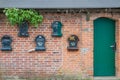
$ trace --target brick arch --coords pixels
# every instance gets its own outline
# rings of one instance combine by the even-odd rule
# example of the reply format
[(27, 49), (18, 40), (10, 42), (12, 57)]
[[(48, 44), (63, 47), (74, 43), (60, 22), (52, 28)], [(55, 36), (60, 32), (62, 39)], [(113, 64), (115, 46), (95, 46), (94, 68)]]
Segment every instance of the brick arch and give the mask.
[(106, 16), (102, 16), (98, 17), (99, 16), (95, 17), (94, 16), (93, 21), (99, 18), (106, 18), (111, 19), (116, 21), (117, 20), (119, 19), (115, 17)]
[(113, 18), (107, 17), (96, 17), (98, 18), (94, 19), (94, 21), (101, 18), (112, 19), (110, 20), (117, 21)]
[(93, 21), (97, 19), (98, 18), (104, 17), (107, 18), (112, 19), (117, 21), (118, 19), (118, 18), (115, 14), (107, 13), (94, 13), (90, 16), (92, 17), (91, 20)]

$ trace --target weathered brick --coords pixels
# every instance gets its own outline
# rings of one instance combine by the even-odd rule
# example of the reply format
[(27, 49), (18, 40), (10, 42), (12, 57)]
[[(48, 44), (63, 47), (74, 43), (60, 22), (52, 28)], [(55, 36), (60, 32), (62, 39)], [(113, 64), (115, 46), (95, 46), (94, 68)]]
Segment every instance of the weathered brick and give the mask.
[[(11, 75), (15, 76), (16, 75), (21, 76), (26, 74), (26, 75), (30, 73), (33, 74), (37, 73), (37, 75), (52, 74), (64, 74), (79, 74), (83, 76), (93, 76), (93, 21), (98, 18), (101, 17), (107, 17), (116, 20), (116, 35), (117, 47), (119, 47), (120, 47), (120, 18), (119, 20), (120, 16), (119, 13), (114, 13), (115, 15), (113, 16), (112, 17), (110, 13), (91, 13), (90, 20), (91, 21), (86, 21), (86, 15), (77, 13), (75, 14), (67, 13), (69, 14), (61, 13), (62, 14), (54, 13), (44, 13), (43, 16), (44, 16), (44, 20), (42, 24), (36, 29), (31, 26), (29, 26), (29, 30), (28, 31), (30, 36), (26, 38), (22, 38), (17, 36), (19, 30), (18, 30), (17, 26), (12, 27), (7, 21), (5, 16), (2, 14), (0, 14), (1, 15), (3, 16), (2, 20), (0, 20), (0, 39), (3, 35), (7, 35), (5, 34), (12, 36), (13, 41), (12, 44), (13, 51), (10, 51), (6, 52), (0, 51), (0, 65), (3, 70), (7, 75)], [(31, 49), (34, 49), (36, 45), (34, 40), (37, 35), (41, 35), (40, 34), (45, 36), (46, 40), (46, 42), (45, 47), (46, 45), (46, 51), (34, 51), (29, 53), (28, 51)], [(62, 30), (63, 36), (58, 38), (59, 37), (51, 37), (52, 30), (51, 28), (51, 24), (54, 20), (58, 20), (62, 22), (63, 25)], [(78, 44), (79, 48), (79, 50), (77, 51), (69, 51), (67, 50), (68, 42), (67, 40), (70, 35), (71, 35), (74, 34), (78, 36), (80, 40)], [(120, 52), (119, 48), (118, 48), (116, 54), (116, 71), (118, 77), (120, 77)], [(1, 43), (0, 46), (1, 48)]]

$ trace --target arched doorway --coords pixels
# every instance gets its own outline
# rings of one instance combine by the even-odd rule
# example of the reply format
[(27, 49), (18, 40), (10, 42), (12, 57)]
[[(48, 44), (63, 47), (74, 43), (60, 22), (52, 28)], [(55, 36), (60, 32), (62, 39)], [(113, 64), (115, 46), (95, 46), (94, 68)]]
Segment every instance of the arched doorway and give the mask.
[(115, 21), (111, 19), (107, 18), (105, 18), (101, 17), (103, 18), (99, 18), (95, 20), (94, 21), (94, 76), (115, 76), (115, 47), (116, 49), (115, 45), (116, 47), (115, 42)]

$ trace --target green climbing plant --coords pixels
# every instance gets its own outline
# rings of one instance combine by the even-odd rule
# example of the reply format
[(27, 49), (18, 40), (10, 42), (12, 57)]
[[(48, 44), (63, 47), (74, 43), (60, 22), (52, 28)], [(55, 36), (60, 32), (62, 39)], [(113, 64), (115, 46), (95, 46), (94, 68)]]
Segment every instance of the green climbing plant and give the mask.
[(12, 25), (19, 24), (20, 24), (25, 21), (26, 21), (31, 24), (35, 27), (38, 27), (39, 24), (42, 23), (43, 19), (43, 16), (35, 10), (33, 9), (26, 9), (12, 8), (6, 8), (3, 10), (3, 14), (4, 12), (7, 17), (9, 21)]

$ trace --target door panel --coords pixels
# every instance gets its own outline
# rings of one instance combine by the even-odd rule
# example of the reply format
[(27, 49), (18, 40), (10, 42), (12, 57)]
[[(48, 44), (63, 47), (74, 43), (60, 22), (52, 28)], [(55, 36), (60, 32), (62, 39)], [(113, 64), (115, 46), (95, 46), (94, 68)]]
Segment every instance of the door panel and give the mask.
[(112, 45), (115, 43), (115, 21), (107, 18), (99, 18), (95, 20), (94, 23), (94, 76), (115, 76), (115, 52), (111, 46)]

